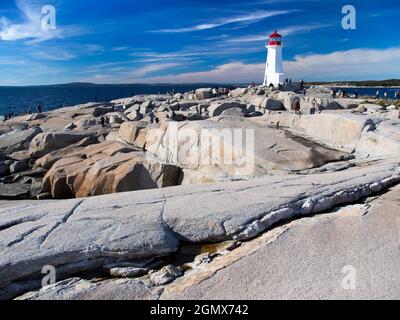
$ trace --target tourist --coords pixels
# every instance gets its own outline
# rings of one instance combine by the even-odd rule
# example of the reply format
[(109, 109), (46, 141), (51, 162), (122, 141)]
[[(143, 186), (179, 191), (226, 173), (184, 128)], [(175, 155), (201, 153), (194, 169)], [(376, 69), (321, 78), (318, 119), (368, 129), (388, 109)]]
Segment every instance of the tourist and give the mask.
[(387, 99), (388, 95), (386, 90), (384, 93), (384, 99)]
[(41, 104), (38, 104), (37, 109), (37, 113), (40, 114), (42, 113), (42, 108)]
[(380, 92), (378, 89), (376, 92), (376, 99), (379, 100), (380, 98)]
[(358, 99), (358, 93), (357, 88), (354, 92), (354, 98), (357, 99)]
[(314, 115), (316, 112), (318, 108), (317, 109), (318, 104), (315, 98), (314, 97), (310, 104), (310, 115)]
[(150, 111), (149, 115), (150, 119), (150, 123), (153, 124), (155, 119), (155, 115), (154, 115), (153, 111)]
[(303, 90), (303, 94), (305, 97), (306, 93), (306, 88), (304, 88)]
[(336, 93), (335, 89), (332, 88), (331, 91), (331, 98), (336, 98)]
[(105, 118), (103, 115), (100, 119), (101, 125), (103, 127), (105, 127)]
[(301, 87), (302, 89), (304, 86), (304, 81), (302, 78), (300, 83)]
[(292, 79), (289, 79), (289, 84), (293, 83), (292, 82)]
[(291, 105), (291, 110), (293, 110), (295, 114), (300, 113), (300, 101), (299, 97), (295, 97), (292, 102)]
[(286, 85), (287, 83), (288, 85), (289, 80), (287, 77), (285, 80)]
[(30, 106), (28, 108), (28, 114), (32, 114), (32, 110)]

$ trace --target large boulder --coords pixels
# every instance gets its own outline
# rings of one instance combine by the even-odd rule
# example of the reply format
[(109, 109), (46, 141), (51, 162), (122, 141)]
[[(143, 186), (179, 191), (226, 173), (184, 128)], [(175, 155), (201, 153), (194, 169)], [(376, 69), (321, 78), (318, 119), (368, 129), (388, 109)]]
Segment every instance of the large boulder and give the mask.
[(61, 159), (65, 157), (71, 156), (80, 155), (82, 151), (85, 147), (90, 145), (99, 143), (98, 138), (94, 136), (90, 136), (83, 139), (78, 142), (63, 148), (50, 152), (44, 156), (36, 160), (35, 164), (40, 167), (47, 169), (50, 169), (54, 163)]
[(153, 102), (150, 100), (148, 100), (142, 103), (140, 108), (139, 110), (140, 114), (144, 116), (149, 112), (151, 111), (154, 106)]
[(247, 109), (247, 105), (239, 102), (231, 101), (220, 101), (212, 103), (208, 109), (209, 115), (211, 117), (213, 117), (221, 115), (223, 111), (233, 108), (238, 108), (243, 109), (245, 113)]
[(359, 156), (372, 158), (377, 157), (391, 157), (400, 155), (400, 124), (399, 120), (386, 120), (380, 122), (376, 124), (374, 130), (368, 130), (363, 133), (358, 142), (356, 146), (356, 152)]
[(302, 116), (290, 114), (271, 114), (265, 115), (261, 121), (277, 126), (286, 128), (290, 130), (295, 134), (320, 143), (336, 149), (355, 154), (362, 157), (379, 157), (396, 156), (400, 155), (400, 124), (398, 120), (384, 119), (372, 116), (338, 111), (333, 111), (309, 116)]
[(142, 126), (137, 123), (129, 123), (127, 122), (122, 124), (119, 130), (119, 137), (124, 140), (124, 141), (137, 147), (142, 149), (145, 147), (146, 139), (146, 135), (147, 131), (146, 127)]
[(239, 178), (259, 176), (269, 173), (294, 171), (308, 169), (320, 166), (328, 162), (340, 160), (348, 157), (345, 153), (327, 148), (317, 143), (308, 143), (300, 138), (287, 136), (285, 132), (263, 126), (256, 125), (246, 118), (238, 117), (226, 117), (220, 116), (213, 121), (209, 120), (176, 123), (172, 122), (156, 128), (150, 128), (147, 133), (145, 150), (168, 163), (177, 165), (183, 169), (185, 174), (183, 184), (226, 180), (235, 177)]
[(30, 143), (33, 138), (42, 132), (41, 127), (36, 127), (22, 131), (16, 130), (12, 131), (8, 133), (1, 135), (0, 140), (0, 152), (6, 154), (10, 154), (14, 152), (20, 151), (28, 148)]
[(43, 191), (51, 193), (54, 198), (59, 198), (82, 197), (121, 192), (156, 188), (177, 185), (179, 180), (179, 168), (173, 165), (163, 164), (147, 158), (144, 153), (134, 151), (128, 146), (118, 142), (105, 142), (100, 144), (89, 146), (80, 151), (80, 154), (74, 153), (59, 160), (55, 163), (44, 178)]
[(93, 134), (94, 133), (75, 133), (68, 131), (58, 131), (60, 132), (41, 133), (36, 136), (30, 143), (29, 152), (30, 157), (35, 158), (39, 158), (55, 150), (60, 149), (72, 144), (76, 143), (81, 140)]
[(276, 111), (279, 110), (285, 110), (285, 108), (282, 102), (283, 101), (281, 101), (277, 99), (271, 98), (267, 97), (269, 98), (264, 99), (262, 104), (261, 105), (264, 109)]
[(112, 107), (106, 106), (97, 106), (99, 107), (95, 107), (92, 113), (93, 116), (95, 117), (99, 117), (108, 113), (114, 111)]
[(212, 98), (212, 89), (210, 88), (199, 88), (201, 89), (197, 89), (195, 92), (196, 99), (201, 100), (209, 99)]

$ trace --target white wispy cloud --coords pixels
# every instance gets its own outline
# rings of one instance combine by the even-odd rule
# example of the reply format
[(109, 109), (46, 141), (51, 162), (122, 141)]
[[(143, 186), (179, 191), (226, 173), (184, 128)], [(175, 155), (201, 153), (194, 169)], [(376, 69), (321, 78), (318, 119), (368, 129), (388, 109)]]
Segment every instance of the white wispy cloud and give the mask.
[[(306, 33), (319, 29), (328, 28), (334, 25), (328, 24), (308, 24), (306, 25), (299, 25), (289, 26), (276, 30), (283, 36), (289, 36), (297, 34)], [(269, 34), (275, 30), (269, 30), (271, 31), (261, 34), (254, 34), (236, 37), (231, 37), (224, 40), (227, 43), (232, 43), (253, 42), (266, 41)]]
[(227, 18), (222, 18), (211, 22), (199, 24), (187, 27), (181, 28), (176, 28), (156, 30), (151, 32), (172, 33), (178, 33), (200, 31), (205, 30), (212, 29), (230, 24), (239, 23), (253, 23), (270, 17), (287, 14), (288, 14), (297, 10), (269, 10), (271, 11), (263, 10), (253, 12)]
[(41, 5), (40, 7), (36, 1), (20, 0), (16, 0), (16, 4), (23, 21), (20, 23), (13, 23), (6, 17), (0, 17), (0, 40), (7, 41), (28, 40), (32, 43), (40, 42), (56, 38), (63, 38), (72, 36), (83, 33), (81, 29), (75, 26), (57, 26), (57, 29), (53, 30), (47, 30), (42, 27)]
[(121, 63), (107, 63), (99, 65), (87, 69), (82, 73), (96, 73), (87, 77), (80, 78), (79, 81), (97, 82), (106, 83), (128, 83), (138, 81), (136, 80), (149, 77), (153, 74), (162, 71), (169, 70), (172, 72), (177, 68), (184, 66), (186, 66), (186, 64), (178, 62), (160, 63), (152, 63), (141, 66), (132, 66), (122, 65), (122, 61)]
[(393, 47), (395, 48), (375, 49), (361, 48), (342, 51), (337, 51), (326, 54), (318, 54), (298, 55), (291, 61), (285, 61), (284, 66), (288, 73), (295, 75), (299, 75), (318, 80), (331, 79), (335, 80), (362, 78), (378, 78), (398, 76), (400, 73), (400, 47)]
[[(284, 71), (289, 77), (310, 80), (321, 80), (332, 81), (336, 80), (369, 79), (379, 79), (395, 77), (400, 73), (400, 47), (380, 49), (367, 49), (363, 48), (341, 51), (337, 51), (326, 54), (311, 54), (295, 56), (293, 60), (284, 62)], [(179, 73), (175, 73), (163, 76), (131, 79), (134, 81), (155, 83), (166, 82), (182, 83), (199, 82), (238, 83), (261, 82), (264, 73), (265, 63), (248, 63), (240, 62), (227, 63), (206, 71)]]

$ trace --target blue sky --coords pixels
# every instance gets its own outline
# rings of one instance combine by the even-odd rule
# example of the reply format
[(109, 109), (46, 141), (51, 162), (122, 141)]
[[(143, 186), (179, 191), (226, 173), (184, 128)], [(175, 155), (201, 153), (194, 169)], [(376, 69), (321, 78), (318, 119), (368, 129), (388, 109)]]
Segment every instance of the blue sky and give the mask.
[[(351, 1), (325, 0), (248, 0), (200, 0), (195, 1), (171, 0), (156, 1), (118, 0), (109, 1), (81, 0), (0, 0), (0, 85), (16, 85), (49, 84), (82, 81), (99, 83), (170, 82), (261, 82), (263, 75), (266, 56), (265, 42), (268, 34), (275, 29), (284, 35), (284, 68), (289, 77), (296, 79), (303, 78), (310, 81), (400, 78), (400, 2), (396, 0), (355, 0)], [(344, 30), (341, 25), (343, 15), (341, 11), (345, 4), (351, 4), (356, 8), (357, 30)], [(57, 28), (53, 30), (43, 30), (41, 9), (45, 5), (53, 5), (56, 9)]]

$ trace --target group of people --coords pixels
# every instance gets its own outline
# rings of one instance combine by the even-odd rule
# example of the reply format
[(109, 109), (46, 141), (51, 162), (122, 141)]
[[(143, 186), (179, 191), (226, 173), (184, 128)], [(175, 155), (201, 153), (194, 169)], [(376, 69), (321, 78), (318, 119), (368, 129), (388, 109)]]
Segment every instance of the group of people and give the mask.
[[(344, 98), (349, 97), (349, 96), (346, 91), (347, 90), (341, 89), (337, 91), (333, 88), (331, 88), (330, 94), (331, 98), (335, 98), (339, 97), (340, 98)], [(394, 95), (394, 99), (400, 100), (400, 91), (395, 91)], [(359, 95), (358, 91), (359, 90), (355, 89), (353, 94), (352, 97), (356, 99), (358, 99)], [(378, 101), (381, 97), (381, 93), (380, 90), (377, 90), (375, 96)], [(386, 99), (390, 98), (389, 97), (388, 93), (386, 90), (383, 94), (383, 98)]]
[[(350, 97), (345, 89), (340, 89), (337, 91), (333, 88), (331, 88), (331, 90), (330, 94), (331, 98), (343, 98)], [(355, 89), (353, 95), (354, 98), (357, 99), (358, 99), (359, 94), (357, 89)]]
[[(3, 115), (4, 120), (9, 120), (15, 116), (14, 112), (11, 111)], [(41, 104), (38, 104), (36, 108), (38, 114), (42, 113), (43, 112), (43, 108)], [(33, 113), (32, 110), (32, 109), (29, 105), (27, 112), (29, 115)]]
[[(41, 104), (38, 104), (36, 108), (38, 114), (42, 113), (43, 109)], [(32, 109), (29, 105), (28, 110), (28, 114), (32, 114)]]

